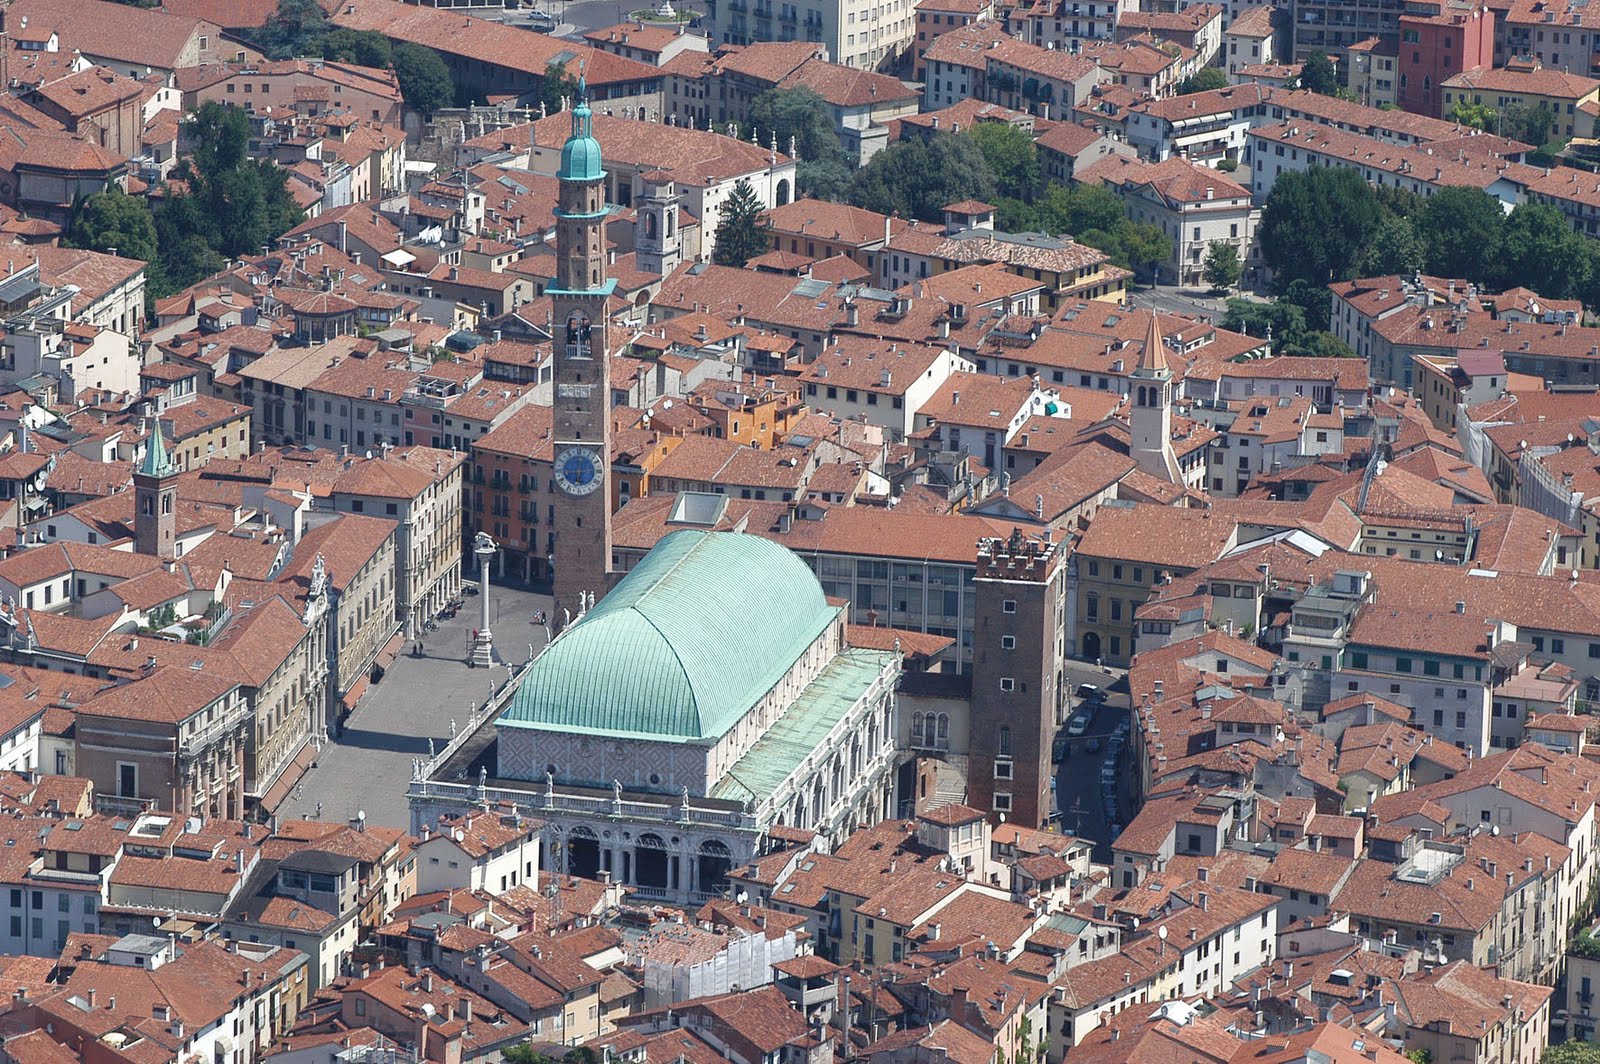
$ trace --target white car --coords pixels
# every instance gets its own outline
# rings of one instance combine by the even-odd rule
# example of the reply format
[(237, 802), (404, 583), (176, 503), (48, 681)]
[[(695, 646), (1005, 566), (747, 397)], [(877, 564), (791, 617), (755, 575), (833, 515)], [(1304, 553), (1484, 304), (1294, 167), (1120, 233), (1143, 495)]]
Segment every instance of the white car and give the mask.
[(1068, 728), (1068, 735), (1072, 737), (1078, 737), (1084, 735), (1090, 726), (1092, 719), (1091, 715), (1087, 714), (1082, 714), (1075, 718), (1070, 724)]

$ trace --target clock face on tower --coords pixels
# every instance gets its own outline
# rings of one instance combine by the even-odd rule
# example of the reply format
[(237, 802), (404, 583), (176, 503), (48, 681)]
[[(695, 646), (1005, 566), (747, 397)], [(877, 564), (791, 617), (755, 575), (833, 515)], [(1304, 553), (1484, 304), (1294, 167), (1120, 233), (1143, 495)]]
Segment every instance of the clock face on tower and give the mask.
[(601, 486), (601, 470), (599, 457), (595, 452), (579, 445), (565, 449), (557, 454), (554, 461), (556, 479), (560, 489), (571, 496), (584, 496), (590, 494)]

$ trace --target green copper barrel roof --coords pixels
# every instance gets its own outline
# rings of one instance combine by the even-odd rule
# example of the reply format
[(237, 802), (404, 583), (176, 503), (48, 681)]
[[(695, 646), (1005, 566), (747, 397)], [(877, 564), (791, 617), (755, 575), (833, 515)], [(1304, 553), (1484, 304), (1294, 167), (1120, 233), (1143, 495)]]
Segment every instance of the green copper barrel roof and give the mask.
[(504, 726), (683, 742), (719, 738), (779, 680), (836, 615), (811, 570), (787, 548), (753, 535), (682, 530), (665, 537), (600, 603), (538, 657), (499, 723)]

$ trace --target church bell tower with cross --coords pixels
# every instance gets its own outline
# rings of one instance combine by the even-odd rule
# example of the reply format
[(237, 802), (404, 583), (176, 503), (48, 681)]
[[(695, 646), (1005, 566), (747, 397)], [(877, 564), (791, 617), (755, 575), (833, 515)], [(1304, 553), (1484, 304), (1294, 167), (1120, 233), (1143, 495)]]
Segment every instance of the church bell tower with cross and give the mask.
[(554, 620), (559, 624), (568, 613), (575, 617), (591, 597), (597, 601), (607, 590), (611, 556), (610, 396), (606, 305), (616, 283), (606, 275), (604, 222), (607, 216), (605, 179), (600, 146), (594, 136), (585, 83), (581, 79), (571, 115), (571, 132), (562, 149), (557, 210), (557, 274), (554, 286), (545, 291), (553, 300), (554, 390), (554, 477), (559, 494), (554, 513)]

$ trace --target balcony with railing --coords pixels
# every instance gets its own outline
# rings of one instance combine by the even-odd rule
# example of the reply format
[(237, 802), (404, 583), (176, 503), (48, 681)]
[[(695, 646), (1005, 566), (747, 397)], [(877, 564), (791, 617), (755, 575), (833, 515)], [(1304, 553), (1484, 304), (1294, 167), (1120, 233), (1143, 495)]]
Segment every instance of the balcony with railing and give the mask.
[(184, 758), (197, 757), (223, 738), (231, 731), (245, 723), (249, 716), (248, 707), (241, 698), (231, 706), (223, 710), (215, 720), (192, 733), (181, 736), (179, 747), (180, 756)]

